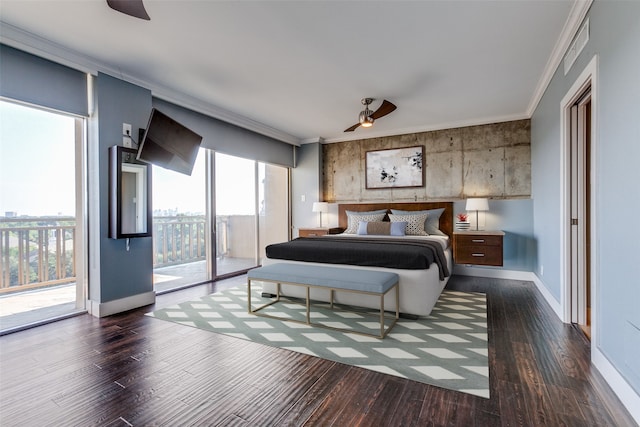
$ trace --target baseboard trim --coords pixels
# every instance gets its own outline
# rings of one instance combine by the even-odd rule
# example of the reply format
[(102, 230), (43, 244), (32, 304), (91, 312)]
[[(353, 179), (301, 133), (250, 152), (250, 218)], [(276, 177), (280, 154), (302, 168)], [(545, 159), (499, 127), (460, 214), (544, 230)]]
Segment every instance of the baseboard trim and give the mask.
[(87, 301), (87, 307), (90, 314), (96, 317), (104, 317), (130, 310), (155, 303), (156, 294), (154, 290), (149, 292), (143, 293), (115, 300), (102, 303), (96, 301), (90, 300)]
[(592, 363), (601, 374), (633, 418), (638, 425), (640, 425), (640, 397), (624, 378), (599, 349), (592, 347), (591, 357)]
[(547, 287), (535, 273), (530, 272), (531, 278), (530, 280), (534, 282), (538, 290), (542, 295), (545, 300), (549, 305), (552, 309), (560, 321), (561, 320), (564, 324), (563, 312), (562, 307), (560, 302), (556, 300), (553, 296), (549, 291)]
[(562, 321), (563, 317), (560, 303), (556, 300), (545, 285), (535, 273), (527, 271), (523, 271), (500, 269), (476, 267), (463, 265), (454, 265), (454, 274), (468, 276), (472, 276), (494, 278), (515, 280), (532, 281), (545, 300), (550, 306), (558, 318)]
[(453, 271), (454, 274), (467, 276), (471, 276), (506, 279), (517, 280), (531, 280), (532, 272), (501, 269), (495, 268), (486, 268), (463, 265), (455, 265)]

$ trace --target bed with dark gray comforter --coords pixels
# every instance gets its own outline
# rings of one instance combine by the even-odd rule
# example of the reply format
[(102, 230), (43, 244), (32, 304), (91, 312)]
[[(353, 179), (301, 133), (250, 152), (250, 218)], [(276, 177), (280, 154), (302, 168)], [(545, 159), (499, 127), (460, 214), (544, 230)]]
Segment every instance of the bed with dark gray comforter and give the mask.
[(450, 275), (442, 242), (420, 238), (413, 238), (409, 236), (399, 238), (383, 237), (356, 237), (322, 236), (324, 237), (299, 238), (286, 242), (266, 246), (266, 256), (271, 259), (275, 259), (334, 264), (340, 264), (414, 270), (437, 268), (439, 280), (443, 280)]

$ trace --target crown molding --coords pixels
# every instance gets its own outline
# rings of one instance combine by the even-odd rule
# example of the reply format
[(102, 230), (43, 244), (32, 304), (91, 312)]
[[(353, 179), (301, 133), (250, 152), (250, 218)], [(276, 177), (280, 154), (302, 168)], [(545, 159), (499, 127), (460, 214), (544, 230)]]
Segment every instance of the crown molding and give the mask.
[(0, 21), (0, 43), (7, 45), (34, 55), (80, 71), (89, 74), (97, 75), (100, 65), (97, 61), (78, 53), (63, 46), (29, 32), (23, 30), (10, 24)]
[(153, 85), (146, 83), (140, 83), (151, 90), (153, 96), (214, 118), (257, 133), (279, 141), (298, 146), (302, 143), (300, 138), (294, 136), (264, 124), (221, 108), (215, 106), (198, 99), (167, 88), (159, 87), (149, 87)]
[(7, 45), (69, 67), (93, 75), (104, 73), (128, 82), (150, 90), (153, 96), (248, 130), (255, 132), (273, 139), (294, 145), (300, 145), (301, 141), (299, 138), (248, 118), (166, 87), (149, 82), (122, 72), (122, 71), (107, 64), (87, 56), (9, 24), (0, 21), (0, 42)]
[(527, 113), (531, 118), (558, 67), (562, 61), (566, 51), (574, 38), (589, 10), (594, 0), (575, 0), (572, 7), (563, 29), (549, 58), (528, 106)]

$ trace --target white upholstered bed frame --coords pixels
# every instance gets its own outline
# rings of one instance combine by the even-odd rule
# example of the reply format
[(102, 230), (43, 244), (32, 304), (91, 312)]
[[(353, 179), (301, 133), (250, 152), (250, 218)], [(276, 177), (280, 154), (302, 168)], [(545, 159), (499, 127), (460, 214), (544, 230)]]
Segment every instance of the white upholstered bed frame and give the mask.
[[(450, 277), (440, 280), (437, 265), (432, 265), (430, 269), (417, 270), (393, 269), (378, 267), (347, 265), (333, 265), (344, 268), (393, 271), (399, 275), (400, 297), (400, 312), (405, 315), (426, 316), (430, 313)], [(368, 211), (380, 209), (420, 210), (425, 210), (441, 208), (445, 209), (440, 218), (440, 230), (449, 236), (450, 244), (453, 230), (453, 209), (452, 202), (437, 202), (433, 203), (386, 203), (364, 204), (339, 204), (339, 225), (342, 229), (347, 227), (346, 210), (353, 211)], [(339, 303), (370, 308), (379, 308), (379, 298), (338, 292), (335, 296), (334, 301)], [(304, 290), (299, 287), (291, 286), (283, 286), (283, 294), (295, 297), (304, 297)], [(261, 265), (268, 265), (282, 262), (299, 264), (322, 265), (318, 263), (308, 263), (297, 261), (264, 258)], [(321, 289), (312, 289), (311, 298), (315, 300), (327, 301), (330, 293)], [(445, 251), (449, 272), (453, 270), (452, 252), (450, 246)], [(395, 307), (395, 295), (388, 294), (385, 298), (385, 307)], [(275, 284), (263, 283), (263, 292), (270, 293), (275, 293)]]

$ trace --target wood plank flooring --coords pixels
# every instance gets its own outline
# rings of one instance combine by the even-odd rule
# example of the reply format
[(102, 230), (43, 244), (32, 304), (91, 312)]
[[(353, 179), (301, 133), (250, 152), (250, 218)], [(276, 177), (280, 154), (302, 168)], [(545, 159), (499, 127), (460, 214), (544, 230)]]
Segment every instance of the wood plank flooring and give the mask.
[(246, 282), (243, 276), (159, 296), (155, 305), (102, 319), (85, 315), (0, 337), (0, 425), (7, 426), (303, 426), (636, 426), (634, 422), (596, 370), (590, 364), (588, 342), (578, 328), (560, 323), (531, 282), (453, 276), (447, 288), (487, 293), (491, 399), (464, 394), (300, 354), (269, 347), (144, 316), (146, 312)]

